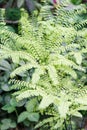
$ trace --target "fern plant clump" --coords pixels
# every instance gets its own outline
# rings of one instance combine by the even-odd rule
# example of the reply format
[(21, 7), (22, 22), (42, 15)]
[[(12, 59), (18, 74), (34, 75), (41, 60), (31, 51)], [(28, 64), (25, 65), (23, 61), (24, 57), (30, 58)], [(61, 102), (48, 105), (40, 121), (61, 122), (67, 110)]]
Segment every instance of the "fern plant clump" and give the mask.
[[(12, 96), (16, 96), (17, 101), (25, 99), (29, 100), (32, 104), (37, 102), (37, 107), (34, 111), (33, 116), (33, 121), (37, 122), (35, 129), (40, 128), (43, 130), (45, 129), (56, 130), (63, 130), (72, 128), (73, 130), (78, 129), (77, 126), (73, 127), (74, 122), (72, 118), (82, 118), (81, 110), (86, 111), (87, 109), (87, 97), (86, 74), (86, 69), (87, 65), (86, 60), (87, 50), (86, 39), (87, 41), (86, 32), (86, 28), (81, 29), (77, 29), (72, 23), (69, 23), (69, 19), (65, 16), (64, 11), (66, 10), (68, 14), (68, 11), (62, 7), (58, 10), (61, 11), (61, 15), (64, 14), (62, 18), (66, 18), (65, 24), (61, 22), (61, 16), (53, 16), (52, 19), (42, 20), (38, 17), (35, 23), (30, 20), (26, 11), (22, 11), (22, 15), (20, 20), (18, 29), (19, 30), (17, 35), (13, 30), (8, 27), (4, 25), (0, 26), (0, 59), (6, 59), (10, 58), (15, 65), (16, 63), (16, 68), (12, 71), (10, 76), (11, 78), (9, 82), (11, 87), (9, 88), (15, 90)], [(17, 76), (19, 76), (26, 73), (29, 73), (29, 76), (27, 80), (17, 80)], [(30, 109), (28, 112), (24, 112), (23, 114), (19, 116), (18, 121), (20, 122), (24, 120), (19, 119), (25, 115), (24, 121), (27, 117), (29, 120), (30, 113)], [(75, 10), (74, 10), (69, 13), (69, 15), (73, 14)], [(79, 17), (77, 12), (74, 17)]]

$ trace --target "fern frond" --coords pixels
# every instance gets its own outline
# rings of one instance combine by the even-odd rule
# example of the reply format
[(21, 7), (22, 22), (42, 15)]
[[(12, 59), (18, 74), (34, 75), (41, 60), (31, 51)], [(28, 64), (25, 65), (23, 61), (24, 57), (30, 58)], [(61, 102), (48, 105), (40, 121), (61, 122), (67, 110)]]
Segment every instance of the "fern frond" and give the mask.
[(75, 26), (76, 29), (80, 29), (84, 27), (86, 27), (87, 23), (87, 20), (82, 20), (84, 21), (81, 21), (77, 24)]
[[(29, 16), (26, 10), (22, 9), (21, 10), (21, 19), (19, 20), (18, 33), (22, 36), (27, 38), (28, 37), (32, 36), (34, 34), (33, 31), (33, 27), (30, 22), (29, 17)], [(26, 27), (25, 25), (26, 22)]]
[(44, 109), (48, 107), (49, 105), (54, 103), (54, 99), (55, 101), (57, 97), (55, 96), (53, 96), (49, 94), (50, 95), (43, 96), (41, 103), (40, 101), (39, 109)]
[(56, 70), (54, 66), (52, 65), (48, 65), (46, 68), (48, 71), (49, 76), (51, 79), (53, 83), (53, 85), (58, 85), (59, 84), (57, 71)]
[(58, 117), (51, 117), (46, 119), (45, 119), (39, 123), (35, 126), (35, 129), (39, 128), (48, 123), (50, 123), (54, 121), (58, 120)]
[[(84, 70), (80, 65), (79, 67), (76, 63), (75, 65), (75, 61), (74, 63), (73, 61), (68, 59), (65, 57), (61, 55), (59, 55), (51, 54), (49, 60), (49, 62), (50, 64), (52, 60), (52, 64), (57, 66), (58, 65), (59, 65), (63, 66), (61, 65), (65, 66), (69, 66), (75, 68), (75, 69), (84, 71)], [(54, 59), (55, 59), (55, 60), (54, 61)]]
[[(46, 13), (46, 8), (42, 8), (40, 15), (36, 21), (37, 21), (36, 25), (31, 22), (27, 13), (25, 11), (19, 22), (19, 34), (16, 33), (0, 26), (0, 59), (4, 59), (11, 58), (13, 62), (12, 63), (16, 64), (16, 68), (12, 72), (10, 75), (14, 79), (10, 81), (11, 89), (15, 89), (15, 93), (12, 95), (16, 96), (17, 100), (22, 100), (26, 98), (35, 97), (39, 97), (41, 102), (40, 103), (38, 111), (41, 113), (42, 108), (44, 113), (48, 113), (51, 118), (46, 119), (36, 126), (36, 128), (40, 127), (45, 124), (49, 123), (49, 129), (52, 130), (56, 129), (60, 129), (64, 122), (64, 119), (67, 119), (67, 116), (72, 116), (72, 112), (78, 112), (82, 106), (85, 108), (87, 105), (86, 97), (87, 99), (87, 90), (86, 85), (84, 88), (84, 84), (86, 84), (86, 68), (87, 64), (86, 60), (87, 50), (87, 32), (85, 28), (87, 21), (85, 17), (80, 25), (83, 13), (86, 17), (86, 8), (80, 10), (80, 7), (74, 7), (69, 11), (68, 7), (61, 6), (57, 9), (57, 13), (55, 16), (48, 13), (50, 9)], [(29, 82), (23, 81), (25, 77), (22, 78), (21, 72), (25, 74), (26, 70), (29, 75)], [(21, 80), (14, 80), (20, 78), (16, 75), (21, 75)], [(84, 28), (82, 31), (79, 27)], [(24, 64), (21, 64), (22, 60)], [(82, 102), (82, 99), (86, 101)], [(52, 110), (52, 115), (50, 114)], [(44, 14), (44, 16), (41, 15)], [(49, 110), (50, 107), (50, 112)]]
[(29, 70), (33, 68), (38, 68), (39, 65), (38, 64), (34, 62), (35, 63), (29, 63), (25, 64), (20, 67), (19, 67), (16, 69), (11, 73), (11, 77), (15, 77), (14, 76), (21, 73), (22, 72)]
[[(26, 90), (20, 93), (21, 94), (16, 96), (17, 100), (22, 100), (22, 99), (31, 97), (36, 96), (40, 96), (41, 95), (42, 97), (47, 94), (42, 90), (38, 88), (37, 89), (37, 85), (35, 90)], [(16, 94), (15, 92), (14, 94)]]
[(37, 67), (39, 68), (35, 69), (35, 71), (33, 75), (32, 76), (32, 82), (31, 80), (32, 84), (37, 84), (40, 79), (40, 76), (43, 75), (44, 75), (45, 71), (43, 67)]
[(63, 67), (59, 66), (58, 65), (58, 70), (61, 71), (63, 71), (61, 72), (69, 75), (71, 75), (72, 78), (77, 79), (77, 75), (75, 71), (76, 70), (74, 70), (71, 68), (67, 66), (63, 65), (61, 66)]
[[(11, 49), (7, 48), (1, 46), (0, 54), (0, 58), (2, 58), (3, 60), (3, 58), (7, 59), (8, 58), (12, 58), (13, 62), (15, 63), (19, 63), (19, 60), (23, 59), (29, 62), (30, 62), (34, 63), (35, 61), (35, 59), (29, 54), (25, 52), (19, 51), (14, 51), (14, 53)], [(7, 52), (8, 50), (8, 54)], [(3, 49), (3, 50), (2, 51), (2, 49)]]
[(20, 88), (20, 90), (26, 88), (24, 87), (31, 88), (35, 88), (36, 87), (33, 83), (33, 85), (29, 82), (22, 81), (13, 79), (12, 78), (9, 82), (9, 84), (15, 84), (11, 86), (11, 89), (15, 89), (19, 90)]

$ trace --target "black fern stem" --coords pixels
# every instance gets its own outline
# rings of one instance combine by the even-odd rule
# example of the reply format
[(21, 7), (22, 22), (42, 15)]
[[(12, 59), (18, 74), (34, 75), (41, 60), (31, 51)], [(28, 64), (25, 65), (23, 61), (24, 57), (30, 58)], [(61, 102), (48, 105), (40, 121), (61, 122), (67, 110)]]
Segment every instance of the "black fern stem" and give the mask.
[(70, 130), (74, 130), (72, 128), (72, 122), (71, 121), (72, 117), (70, 115)]
[(64, 120), (65, 130), (68, 130), (66, 122), (66, 120)]
[(4, 22), (8, 24), (18, 24), (20, 22), (18, 20), (14, 21), (8, 20), (0, 20), (0, 22)]

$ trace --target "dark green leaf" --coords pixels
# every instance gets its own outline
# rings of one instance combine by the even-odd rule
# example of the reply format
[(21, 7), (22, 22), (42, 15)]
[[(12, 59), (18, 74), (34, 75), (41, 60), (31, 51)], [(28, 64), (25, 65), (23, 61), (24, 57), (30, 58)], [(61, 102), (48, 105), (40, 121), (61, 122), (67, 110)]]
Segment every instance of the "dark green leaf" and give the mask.
[(5, 110), (9, 112), (7, 113), (13, 113), (11, 112), (15, 111), (15, 107), (14, 107), (9, 104), (8, 104), (4, 106), (3, 105), (2, 110)]
[(6, 84), (5, 84), (1, 86), (2, 90), (7, 91), (9, 91), (10, 90), (8, 85)]
[(39, 113), (29, 113), (28, 115), (28, 119), (33, 122), (38, 122), (39, 118)]
[(15, 122), (11, 122), (10, 124), (10, 128), (15, 128), (16, 127), (16, 123)]
[(29, 112), (33, 112), (35, 107), (36, 107), (37, 103), (38, 103), (36, 98), (29, 100), (26, 105), (26, 110)]
[(17, 102), (15, 98), (13, 98), (10, 100), (10, 104), (15, 107), (16, 105), (17, 107)]
[(27, 118), (29, 113), (26, 111), (22, 112), (18, 117), (18, 123), (22, 122)]
[(82, 0), (71, 0), (72, 3), (76, 5), (81, 4)]

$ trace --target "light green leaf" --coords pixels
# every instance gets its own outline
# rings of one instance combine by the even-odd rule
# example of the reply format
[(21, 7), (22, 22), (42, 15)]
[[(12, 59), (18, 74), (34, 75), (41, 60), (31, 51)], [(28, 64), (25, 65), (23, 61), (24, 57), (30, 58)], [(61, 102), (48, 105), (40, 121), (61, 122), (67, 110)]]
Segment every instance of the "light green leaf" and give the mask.
[(72, 103), (64, 100), (63, 100), (59, 103), (58, 107), (59, 113), (61, 117), (65, 118), (68, 113), (69, 109), (69, 107), (71, 104)]
[(87, 104), (86, 106), (84, 105), (80, 105), (78, 108), (78, 110), (85, 110), (86, 112), (87, 108)]
[(77, 52), (79, 53), (75, 53), (74, 56), (76, 60), (77, 64), (81, 64), (82, 62), (82, 57), (81, 53)]
[(55, 106), (57, 107), (61, 118), (66, 118), (67, 113), (68, 115), (70, 104), (71, 106), (72, 102), (68, 101), (68, 97), (69, 99), (68, 95), (67, 95), (63, 92), (60, 93), (60, 98), (57, 98), (54, 102)]
[(35, 71), (33, 75), (32, 76), (32, 84), (36, 84), (39, 80), (40, 79), (40, 75), (44, 74), (44, 72), (43, 68), (39, 67), (41, 68), (37, 67), (39, 68), (35, 69)]
[(75, 112), (73, 113), (72, 114), (72, 115), (78, 117), (82, 118), (82, 114), (79, 112)]
[(12, 61), (15, 63), (19, 63), (19, 58), (16, 54), (15, 56), (15, 52), (13, 57), (12, 55)]
[(54, 66), (50, 65), (47, 66), (47, 67), (49, 75), (49, 76), (51, 79), (54, 85), (58, 85), (59, 81), (58, 83), (58, 77), (57, 72)]
[(55, 98), (56, 97), (49, 95), (45, 95), (47, 96), (44, 96), (39, 106), (39, 109), (44, 109), (54, 102)]
[(76, 98), (74, 101), (79, 104), (86, 105), (87, 105), (87, 97), (79, 97), (81, 98)]

